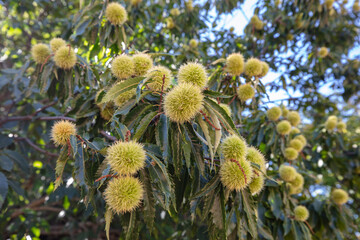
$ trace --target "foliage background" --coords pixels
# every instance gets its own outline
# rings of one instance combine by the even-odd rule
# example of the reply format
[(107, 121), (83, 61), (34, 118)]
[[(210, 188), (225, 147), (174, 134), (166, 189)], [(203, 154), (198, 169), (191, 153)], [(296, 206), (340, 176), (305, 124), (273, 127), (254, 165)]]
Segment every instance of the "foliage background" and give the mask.
[[(312, 214), (309, 222), (319, 239), (353, 239), (359, 230), (360, 177), (359, 80), (359, 53), (350, 51), (359, 47), (359, 14), (352, 10), (352, 2), (345, 5), (340, 1), (334, 4), (335, 12), (331, 14), (319, 0), (303, 0), (285, 1), (279, 5), (272, 1), (258, 1), (254, 11), (266, 24), (263, 30), (257, 31), (249, 23), (242, 33), (231, 32), (227, 25), (220, 24), (224, 14), (239, 13), (244, 1), (208, 1), (194, 2), (194, 8), (191, 12), (187, 11), (184, 1), (144, 1), (134, 7), (128, 2), (122, 2), (129, 14), (129, 20), (122, 29), (113, 28), (102, 16), (105, 5), (100, 1), (16, 1), (6, 0), (1, 2), (0, 77), (0, 169), (1, 208), (0, 231), (4, 233), (3, 238), (20, 239), (28, 235), (35, 239), (57, 238), (66, 239), (105, 238), (104, 202), (94, 183), (95, 171), (100, 165), (95, 161), (87, 161), (85, 176), (79, 178), (79, 162), (73, 161), (66, 165), (63, 176), (64, 183), (54, 192), (55, 169), (57, 156), (61, 152), (50, 142), (49, 133), (55, 117), (75, 118), (84, 138), (91, 140), (93, 149), (98, 150), (110, 142), (98, 133), (102, 130), (107, 130), (115, 134), (116, 129), (123, 133), (122, 125), (115, 122), (108, 124), (99, 118), (99, 110), (93, 103), (97, 90), (114, 82), (108, 67), (113, 57), (122, 51), (122, 41), (126, 42), (126, 51), (130, 53), (147, 50), (153, 54), (156, 63), (171, 67), (175, 74), (181, 64), (190, 60), (197, 60), (206, 66), (212, 74), (214, 89), (219, 88), (216, 82), (223, 77), (221, 64), (210, 64), (234, 52), (240, 52), (247, 58), (254, 56), (269, 63), (273, 72), (277, 73), (278, 79), (264, 79), (263, 91), (242, 112), (237, 103), (233, 103), (234, 123), (243, 125), (239, 132), (253, 145), (259, 147), (266, 155), (269, 162), (268, 175), (276, 179), (278, 165), (284, 161), (281, 152), (283, 142), (279, 139), (274, 140), (275, 131), (272, 123), (267, 122), (264, 112), (272, 103), (268, 95), (284, 90), (289, 95), (284, 100), (275, 102), (301, 112), (303, 119), (302, 129), (310, 144), (304, 151), (306, 160), (297, 163), (306, 179), (305, 192), (299, 196), (289, 198), (281, 186), (268, 186), (261, 196), (256, 197), (259, 221), (257, 226), (263, 230), (258, 238), (289, 238), (295, 236), (301, 239), (305, 232), (287, 218), (288, 203), (296, 205), (299, 201), (308, 207)], [(141, 211), (136, 227), (141, 239), (206, 239), (217, 234), (208, 230), (207, 225), (215, 224), (213, 213), (199, 213), (192, 210), (189, 201), (184, 204), (177, 202), (178, 213), (173, 209), (163, 210), (158, 205), (155, 210), (156, 221), (151, 233), (141, 217)], [(77, 48), (78, 60), (86, 68), (76, 65), (73, 75), (61, 75), (65, 85), (57, 85), (51, 63), (47, 64), (41, 74), (29, 54), (32, 45), (42, 42), (48, 43), (54, 37), (61, 37)], [(324, 132), (324, 123), (328, 115), (333, 114), (347, 121), (349, 131), (345, 134)], [(190, 196), (202, 188), (185, 174), (183, 179), (174, 180), (174, 188), (178, 197), (186, 193)], [(336, 208), (328, 199), (330, 189), (340, 186), (349, 192), (351, 199), (343, 209)], [(126, 237), (131, 215), (113, 219), (111, 233), (115, 237)], [(175, 29), (166, 29), (166, 20), (172, 7), (178, 7), (183, 13), (175, 19)], [(317, 49), (323, 46), (329, 47), (330, 57), (322, 59), (317, 56)], [(238, 231), (250, 238), (246, 228), (225, 234), (234, 239)], [(191, 38), (199, 39), (199, 46), (195, 49), (189, 48), (188, 43)], [(193, 189), (180, 189), (184, 182), (188, 182)], [(331, 94), (325, 94), (319, 90), (324, 86)], [(193, 220), (209, 217), (210, 222)], [(230, 218), (226, 220), (230, 225), (234, 221)], [(74, 140), (73, 148), (79, 143)]]

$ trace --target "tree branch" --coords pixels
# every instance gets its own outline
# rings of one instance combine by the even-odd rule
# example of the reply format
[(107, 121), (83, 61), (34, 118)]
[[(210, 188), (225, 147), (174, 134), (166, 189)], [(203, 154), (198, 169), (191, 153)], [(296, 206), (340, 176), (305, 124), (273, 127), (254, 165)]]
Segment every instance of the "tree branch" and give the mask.
[(298, 100), (303, 97), (289, 97), (291, 98), (287, 98), (281, 99), (273, 100), (265, 102), (263, 102), (264, 104), (276, 102), (281, 101), (293, 101)]
[(43, 121), (64, 120), (66, 120), (75, 122), (76, 120), (73, 118), (62, 116), (43, 117), (41, 117), (36, 118), (32, 115), (28, 115), (26, 116), (21, 116), (9, 117), (2, 120), (0, 120), (0, 126), (1, 126), (5, 123), (15, 121), (30, 121), (34, 120)]
[(37, 114), (41, 112), (47, 108), (48, 108), (56, 104), (58, 102), (56, 101), (50, 103), (46, 105), (45, 105), (39, 109), (34, 113), (33, 112), (32, 116), (36, 116)]
[(214, 123), (213, 125), (210, 120), (208, 118), (206, 114), (201, 110), (200, 111), (200, 112), (204, 117), (207, 123), (211, 126), (216, 130), (222, 130), (220, 129), (215, 126), (214, 127)]
[(39, 206), (41, 207), (36, 207), (32, 208), (32, 210), (37, 211), (45, 211), (58, 212), (63, 211), (61, 210), (63, 209), (54, 207), (48, 206)]
[(17, 137), (13, 139), (15, 139), (15, 141), (24, 141), (26, 142), (32, 147), (36, 150), (40, 152), (49, 156), (56, 157), (58, 157), (58, 154), (52, 153), (45, 150), (41, 148), (32, 142), (29, 138), (21, 137)]
[(40, 74), (42, 71), (44, 66), (48, 61), (50, 58), (51, 57), (55, 55), (56, 54), (50, 54), (45, 60), (41, 66), (40, 70)]
[(101, 129), (100, 134), (112, 141), (117, 141), (117, 138), (108, 134), (103, 130), (102, 131)]
[(45, 197), (43, 197), (30, 203), (24, 207), (16, 210), (11, 214), (11, 219), (13, 219), (19, 216), (23, 213), (25, 209), (30, 209), (41, 206), (45, 201)]

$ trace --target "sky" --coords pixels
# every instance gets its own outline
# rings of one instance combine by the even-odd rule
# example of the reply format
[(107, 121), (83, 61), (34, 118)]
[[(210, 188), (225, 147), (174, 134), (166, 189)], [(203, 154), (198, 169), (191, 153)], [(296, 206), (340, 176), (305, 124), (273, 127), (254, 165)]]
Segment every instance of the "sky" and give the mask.
[[(220, 19), (219, 28), (223, 27), (227, 28), (234, 27), (234, 32), (239, 35), (244, 35), (244, 29), (248, 23), (250, 18), (252, 17), (255, 9), (255, 5), (257, 1), (251, 0), (245, 0), (245, 2), (242, 6), (242, 10), (236, 10), (231, 14), (223, 14)], [(289, 97), (285, 90), (280, 90), (276, 92), (269, 92), (268, 90), (270, 101), (274, 101), (282, 99), (285, 99)], [(281, 72), (275, 72), (272, 70), (270, 70), (266, 77), (262, 78), (262, 82), (264, 85), (275, 80), (281, 76)], [(319, 91), (324, 95), (328, 95), (334, 92), (329, 87), (329, 85), (324, 85)], [(360, 47), (357, 47), (350, 52), (350, 58), (360, 54)], [(294, 92), (290, 91), (291, 97), (301, 97), (302, 93), (298, 91)], [(350, 9), (355, 0), (349, 0), (347, 5)], [(271, 107), (277, 105), (281, 103), (281, 101), (274, 103), (269, 103), (268, 106)], [(216, 15), (215, 10), (212, 14)]]

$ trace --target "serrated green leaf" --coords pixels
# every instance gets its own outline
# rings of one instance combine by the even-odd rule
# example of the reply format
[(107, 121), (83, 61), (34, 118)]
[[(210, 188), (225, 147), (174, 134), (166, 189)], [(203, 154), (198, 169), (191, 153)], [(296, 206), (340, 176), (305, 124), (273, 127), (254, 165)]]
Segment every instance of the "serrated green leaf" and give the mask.
[(225, 95), (219, 92), (210, 90), (204, 90), (203, 93), (205, 96), (213, 98), (231, 98), (234, 96), (229, 95)]
[(211, 119), (212, 120), (214, 125), (217, 129), (213, 130), (215, 131), (214, 148), (214, 154), (215, 154), (217, 150), (221, 140), (222, 134), (221, 128), (222, 129), (220, 122), (218, 118), (214, 113), (213, 111), (208, 111)]
[(171, 125), (174, 126), (170, 129), (171, 137), (171, 141), (172, 157), (175, 174), (178, 177), (180, 177), (180, 173), (182, 168), (182, 153), (181, 142), (182, 137), (180, 132), (180, 128), (179, 125), (174, 123), (174, 124)]
[(222, 186), (219, 193), (220, 193), (220, 205), (221, 209), (222, 217), (223, 228), (221, 228), (225, 231), (227, 230), (226, 227), (226, 208), (225, 204), (226, 200), (225, 199), (224, 189)]
[(110, 227), (113, 216), (113, 213), (112, 212), (109, 208), (107, 209), (106, 210), (104, 218), (105, 216), (105, 228), (107, 240), (110, 240), (109, 231), (110, 233)]
[(140, 177), (144, 187), (144, 198), (143, 196), (144, 202), (144, 220), (150, 232), (152, 231), (153, 226), (155, 218), (155, 201), (151, 184), (147, 171), (143, 168), (140, 172)]
[(52, 63), (48, 63), (50, 64), (46, 64), (46, 65), (43, 69), (40, 80), (40, 85), (39, 83), (40, 89), (40, 93), (42, 93), (42, 94), (47, 90), (49, 78), (51, 74), (53, 67), (54, 64)]
[(102, 89), (98, 91), (95, 101), (97, 103), (101, 102), (104, 97), (106, 94), (106, 93), (105, 89)]
[(291, 220), (292, 224), (292, 230), (295, 237), (295, 240), (301, 240), (303, 239), (301, 230), (300, 229), (296, 221), (295, 220)]
[(129, 223), (127, 230), (126, 236), (126, 240), (130, 240), (132, 239), (132, 235), (135, 227), (136, 219), (136, 211), (132, 211), (130, 214), (130, 218)]
[(56, 180), (55, 181), (54, 191), (59, 187), (62, 182), (62, 177), (65, 166), (68, 159), (68, 155), (67, 148), (65, 147), (63, 147), (58, 158), (56, 162), (55, 173)]
[(137, 87), (137, 86), (139, 83), (143, 78), (144, 77), (134, 77), (136, 78), (131, 78), (114, 84), (109, 90), (100, 102), (100, 104), (112, 101), (122, 93), (123, 93)]
[(196, 119), (200, 126), (204, 134), (206, 140), (206, 144), (208, 145), (209, 152), (211, 159), (211, 166), (213, 166), (214, 154), (213, 147), (211, 142), (211, 138), (209, 132), (208, 126), (205, 122), (200, 115), (197, 115)]
[(156, 132), (158, 132), (159, 136), (159, 145), (162, 152), (163, 158), (166, 163), (168, 159), (169, 148), (168, 135), (168, 120), (166, 116), (162, 114), (160, 117), (158, 124), (157, 122), (156, 130), (157, 128)]
[(124, 124), (130, 128), (133, 123), (134, 123), (137, 118), (142, 117), (142, 116), (145, 112), (146, 114), (149, 109), (153, 108), (153, 105), (149, 104), (146, 105), (142, 104), (141, 104), (132, 109), (126, 116), (124, 122)]
[(136, 128), (135, 133), (133, 137), (134, 140), (138, 140), (144, 133), (148, 127), (151, 122), (157, 114), (158, 113), (154, 111), (149, 113), (148, 113), (140, 122)]
[(5, 201), (8, 191), (8, 181), (5, 175), (1, 172), (0, 173), (0, 209)]
[(268, 227), (264, 225), (260, 218), (258, 218), (257, 221), (258, 225), (257, 223), (258, 232), (262, 237), (268, 240), (272, 240), (274, 239), (272, 235), (271, 236), (271, 232)]
[(3, 153), (13, 160), (20, 168), (23, 172), (28, 173), (30, 171), (29, 162), (27, 159), (25, 159), (23, 155), (18, 152), (7, 149), (6, 149), (1, 152)]
[[(77, 138), (75, 136), (71, 136), (70, 142), (73, 147), (73, 150), (75, 162), (74, 166), (75, 178), (76, 180), (81, 186), (86, 185), (85, 182), (85, 158), (83, 145), (81, 141), (76, 139)], [(73, 142), (72, 140), (75, 139), (75, 143), (76, 147), (74, 149), (74, 145), (72, 143)]]
[(192, 196), (192, 199), (198, 198), (203, 196), (207, 194), (211, 191), (215, 189), (218, 185), (220, 182), (220, 178), (218, 174), (216, 174), (201, 190)]
[(64, 81), (67, 91), (66, 90), (67, 95), (67, 99), (70, 99), (68, 98), (72, 97), (74, 89), (74, 85), (73, 72), (73, 68), (69, 69), (71, 70), (66, 70), (65, 73), (64, 77)]
[[(310, 231), (307, 225), (303, 222), (299, 222), (300, 227), (303, 233), (303, 236), (305, 240), (311, 240), (312, 238)], [(345, 229), (342, 230), (345, 231)]]
[[(205, 165), (202, 153), (203, 153), (202, 147), (200, 145), (196, 144), (196, 145), (191, 141), (190, 141), (192, 149), (192, 154), (193, 152), (194, 159), (199, 170), (201, 175), (204, 176), (205, 172)], [(191, 139), (199, 136), (199, 135), (193, 128), (192, 124), (188, 123), (186, 123), (185, 126), (185, 132), (186, 130), (188, 135)]]
[(186, 166), (189, 170), (191, 166), (191, 143), (185, 138), (187, 138), (186, 136), (183, 140), (182, 149), (183, 151), (186, 164)]
[(213, 204), (211, 210), (210, 210), (212, 214), (212, 218), (213, 222), (217, 228), (222, 229), (223, 229), (224, 224), (223, 219), (221, 208), (221, 203), (220, 198), (219, 196), (215, 196)]
[(255, 206), (254, 206), (249, 198), (249, 193), (246, 191), (241, 191), (243, 201), (244, 209), (245, 210), (248, 222), (250, 233), (254, 239), (257, 239), (257, 231), (255, 219), (255, 215), (254, 210)]
[(164, 194), (165, 198), (165, 210), (169, 210), (170, 203), (171, 199), (174, 199), (174, 191), (172, 186), (172, 182), (169, 175), (165, 165), (157, 158), (154, 154), (147, 152), (147, 156), (148, 156), (155, 162), (151, 164), (150, 163), (149, 170), (150, 176), (152, 177), (152, 181), (156, 181), (160, 183), (161, 191)]
[(220, 106), (215, 102), (207, 97), (204, 98), (205, 106), (214, 112), (222, 123), (223, 123), (227, 130), (228, 131), (231, 133), (238, 134), (238, 132), (235, 125), (233, 121), (228, 115), (222, 107)]

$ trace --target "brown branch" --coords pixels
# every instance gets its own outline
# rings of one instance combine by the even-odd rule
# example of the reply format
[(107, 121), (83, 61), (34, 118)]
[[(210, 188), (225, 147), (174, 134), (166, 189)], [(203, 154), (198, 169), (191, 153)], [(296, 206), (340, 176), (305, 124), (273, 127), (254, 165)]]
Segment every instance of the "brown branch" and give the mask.
[(58, 157), (58, 154), (52, 153), (45, 150), (41, 148), (32, 142), (29, 138), (21, 137), (18, 137), (14, 138), (16, 142), (17, 140), (19, 141), (24, 141), (26, 142), (32, 147), (36, 150), (42, 153), (52, 157)]
[(204, 117), (206, 121), (207, 123), (208, 121), (208, 124), (212, 126), (215, 130), (222, 130), (213, 125), (209, 119), (208, 118), (206, 114), (201, 110), (200, 111), (200, 112)]
[(240, 163), (235, 159), (230, 159), (230, 161), (236, 163), (242, 172), (244, 176), (245, 184), (247, 184), (247, 177), (243, 168), (242, 168)]
[(25, 209), (31, 209), (35, 207), (37, 207), (41, 205), (45, 202), (45, 197), (43, 197), (30, 203), (24, 207), (16, 210), (12, 213), (10, 217), (12, 218), (10, 219), (13, 219), (19, 216), (23, 213)]
[(102, 135), (108, 139), (112, 141), (117, 141), (117, 138), (108, 134), (103, 130), (101, 130), (100, 133)]
[(307, 221), (304, 221), (305, 223), (308, 227), (313, 235), (315, 235), (314, 231), (313, 230)]
[(87, 145), (85, 141), (80, 135), (76, 135), (76, 137), (80, 140), (83, 145), (85, 144), (87, 147)]
[[(315, 234), (311, 227), (307, 221), (304, 221), (304, 222), (308, 227), (312, 234), (315, 235)], [(294, 216), (288, 216), (288, 218), (295, 220), (296, 220)]]
[(54, 56), (54, 54), (50, 54), (45, 60), (41, 66), (40, 72), (42, 72), (44, 66), (48, 61), (50, 57)]
[(53, 101), (55, 102), (52, 102), (42, 107), (32, 114), (31, 116), (33, 116), (33, 117), (37, 115), (37, 114), (41, 112), (47, 108), (48, 108), (56, 104), (57, 102), (58, 101)]
[(219, 121), (223, 128), (228, 132), (229, 132), (227, 128), (225, 126), (223, 122), (219, 119)]
[(97, 182), (105, 178), (107, 178), (110, 177), (108, 178), (117, 177), (117, 175), (115, 174), (107, 174), (109, 175), (105, 175), (95, 180), (95, 182)]
[(76, 63), (78, 64), (84, 69), (88, 67), (84, 65), (79, 62)]
[(26, 115), (28, 116), (21, 116), (9, 117), (4, 119), (0, 121), (0, 126), (1, 126), (5, 123), (15, 121), (28, 121), (35, 120), (44, 121), (61, 120), (66, 120), (75, 122), (76, 120), (73, 118), (62, 116), (44, 117), (39, 117), (37, 118), (31, 115)]
[[(102, 223), (96, 222), (98, 223), (88, 222), (80, 222), (78, 228), (74, 228), (71, 230), (67, 229), (64, 225), (56, 225), (52, 224), (49, 228), (48, 230), (42, 229), (40, 238), (43, 239), (44, 236), (47, 239), (59, 239), (62, 238), (58, 236), (76, 236), (76, 235), (86, 231), (89, 230), (93, 231), (94, 229), (98, 229)], [(121, 235), (122, 231), (115, 229), (111, 228), (113, 229), (110, 229), (110, 239), (118, 239)], [(98, 234), (92, 236), (92, 239), (106, 239), (106, 236), (105, 231), (101, 231), (97, 233)]]
[(301, 156), (305, 159), (303, 160), (306, 160), (306, 157), (302, 151), (300, 152)]
[(44, 211), (59, 212), (63, 210), (61, 208), (57, 208), (48, 206), (39, 206), (41, 207), (36, 207), (32, 208), (32, 210), (37, 211)]
[(234, 101), (237, 95), (235, 94), (231, 100), (228, 104), (229, 105)]

